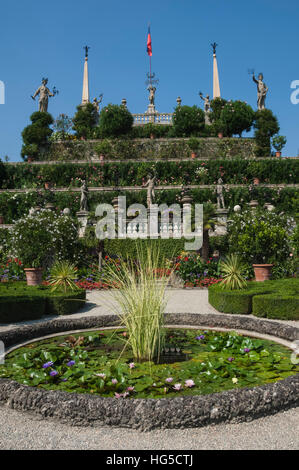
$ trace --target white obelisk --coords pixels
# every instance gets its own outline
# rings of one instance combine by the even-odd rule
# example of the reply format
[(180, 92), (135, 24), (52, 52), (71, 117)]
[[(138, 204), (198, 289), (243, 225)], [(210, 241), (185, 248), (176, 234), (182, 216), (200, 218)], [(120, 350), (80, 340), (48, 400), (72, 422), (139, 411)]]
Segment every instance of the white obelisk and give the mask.
[(82, 98), (82, 102), (81, 105), (85, 105), (90, 102), (89, 99), (89, 89), (88, 70), (88, 48), (86, 45), (85, 50), (86, 50), (84, 67), (83, 84)]
[(215, 42), (213, 45), (212, 43), (213, 51), (213, 99), (220, 97), (221, 97), (220, 91), (219, 78), (217, 62), (216, 53), (216, 48), (217, 44)]

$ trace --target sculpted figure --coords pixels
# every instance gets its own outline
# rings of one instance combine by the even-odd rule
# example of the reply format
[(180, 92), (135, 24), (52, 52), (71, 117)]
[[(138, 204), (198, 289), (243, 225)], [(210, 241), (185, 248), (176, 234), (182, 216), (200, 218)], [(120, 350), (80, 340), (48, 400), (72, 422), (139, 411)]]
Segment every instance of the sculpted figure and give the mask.
[(43, 78), (45, 79), (42, 80), (42, 85), (40, 86), (32, 97), (33, 100), (35, 100), (36, 96), (39, 95), (39, 111), (42, 112), (47, 112), (48, 110), (48, 99), (49, 97), (53, 97), (54, 95), (47, 87), (48, 79)]
[(148, 181), (142, 186), (148, 188), (147, 191), (147, 206), (149, 209), (151, 205), (152, 205), (155, 198), (155, 192), (154, 188), (155, 182), (156, 177), (149, 174), (148, 177)]
[(88, 199), (88, 190), (87, 185), (85, 179), (81, 187), (81, 194), (80, 207), (80, 211), (84, 211), (86, 212), (88, 211), (88, 207), (87, 203)]
[(263, 81), (263, 74), (259, 74), (258, 79), (256, 79), (254, 73), (252, 77), (254, 79), (253, 80), (257, 85), (257, 95), (258, 97), (257, 102), (258, 110), (262, 110), (265, 109), (265, 103), (266, 95), (268, 91), (268, 87), (266, 85)]
[(150, 84), (147, 89), (148, 91), (149, 89), (149, 101), (151, 105), (154, 105), (155, 97), (156, 87), (155, 87), (151, 84)]
[(217, 184), (216, 188), (217, 200), (217, 209), (221, 209), (221, 205), (224, 210), (225, 208), (223, 193), (223, 182), (222, 178), (219, 178)]

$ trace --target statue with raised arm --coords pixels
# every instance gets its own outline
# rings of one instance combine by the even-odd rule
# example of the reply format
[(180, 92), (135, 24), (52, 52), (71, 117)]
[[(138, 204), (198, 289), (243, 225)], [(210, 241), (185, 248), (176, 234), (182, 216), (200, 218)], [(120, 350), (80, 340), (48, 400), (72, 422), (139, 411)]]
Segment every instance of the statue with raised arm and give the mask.
[(257, 84), (257, 94), (258, 98), (257, 102), (258, 110), (262, 110), (265, 109), (265, 103), (266, 95), (268, 91), (268, 87), (266, 85), (263, 81), (263, 74), (261, 73), (259, 74), (258, 79), (256, 79), (254, 73), (253, 73), (252, 77), (254, 82)]
[(223, 182), (222, 178), (219, 178), (217, 182), (216, 190), (217, 198), (217, 209), (221, 209), (221, 205), (224, 210), (225, 208), (223, 193)]
[(42, 84), (37, 90), (33, 96), (31, 96), (34, 101), (37, 95), (39, 95), (39, 111), (42, 112), (48, 112), (48, 99), (49, 97), (53, 97), (56, 95), (50, 91), (47, 87), (48, 80), (47, 78), (43, 78), (42, 80)]
[(156, 177), (151, 174), (148, 175), (148, 181), (142, 186), (148, 188), (147, 191), (147, 207), (150, 208), (153, 203), (153, 202), (155, 199), (155, 189), (154, 191)]
[(88, 192), (89, 192), (87, 187), (86, 180), (83, 180), (83, 183), (81, 187), (81, 194), (80, 207), (80, 211), (88, 212), (88, 207), (87, 203), (88, 199)]
[(147, 88), (147, 89), (149, 92), (149, 101), (151, 105), (154, 105), (155, 97), (156, 87), (154, 87), (151, 83)]
[(211, 110), (210, 100), (209, 95), (208, 96), (207, 94), (205, 98), (201, 92), (199, 94), (200, 98), (204, 101), (204, 111), (205, 113), (209, 113)]

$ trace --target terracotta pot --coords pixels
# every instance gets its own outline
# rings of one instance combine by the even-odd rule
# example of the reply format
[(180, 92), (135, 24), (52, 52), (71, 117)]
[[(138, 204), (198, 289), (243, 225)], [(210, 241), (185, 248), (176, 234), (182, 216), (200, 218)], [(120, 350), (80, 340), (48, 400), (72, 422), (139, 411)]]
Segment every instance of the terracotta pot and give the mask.
[(191, 154), (191, 158), (194, 159), (196, 158), (197, 154), (196, 153), (192, 151)]
[(150, 138), (153, 139), (155, 138), (154, 134), (150, 134)]
[(33, 286), (40, 285), (42, 282), (42, 273), (43, 269), (41, 268), (25, 268), (24, 270), (26, 275), (27, 285), (29, 286)]
[(273, 265), (274, 264), (252, 264), (253, 267), (255, 275), (255, 281), (258, 282), (262, 282), (270, 279), (271, 272)]
[(50, 182), (46, 182), (45, 181), (44, 186), (46, 190), (50, 190), (51, 188), (51, 183)]
[(219, 139), (223, 138), (223, 133), (219, 132), (218, 134), (218, 138), (221, 138)]
[(1, 225), (4, 224), (4, 218), (1, 214), (0, 216), (0, 223)]
[(281, 157), (281, 152), (279, 152), (277, 151), (275, 155), (277, 156), (275, 157)]
[(28, 163), (30, 163), (34, 160), (33, 157), (28, 157), (27, 160)]
[(260, 181), (260, 179), (256, 177), (254, 177), (253, 180), (253, 184), (255, 185), (259, 185)]

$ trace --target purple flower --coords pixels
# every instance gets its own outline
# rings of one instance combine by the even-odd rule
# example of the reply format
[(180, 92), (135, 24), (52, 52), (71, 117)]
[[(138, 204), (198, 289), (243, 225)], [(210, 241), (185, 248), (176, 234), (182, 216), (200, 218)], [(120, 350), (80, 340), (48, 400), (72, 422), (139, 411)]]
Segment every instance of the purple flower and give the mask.
[(67, 380), (67, 378), (62, 378), (61, 380), (62, 382), (66, 382)]
[(112, 384), (114, 384), (114, 385), (118, 383), (118, 380), (114, 378), (111, 380)]
[(59, 374), (58, 373), (56, 370), (54, 370), (50, 372), (50, 376), (54, 376), (53, 377)]
[(198, 336), (194, 339), (201, 340), (202, 340), (206, 337), (203, 335), (199, 335), (201, 336)]
[(234, 361), (235, 359), (233, 357), (229, 357), (228, 360), (230, 362)]
[(129, 368), (131, 369), (135, 368), (135, 364), (133, 362), (129, 364)]
[(68, 366), (70, 367), (74, 365), (76, 363), (74, 362), (76, 361), (72, 360), (68, 362), (67, 365)]
[(50, 361), (48, 362), (44, 364), (43, 364), (42, 368), (47, 368), (52, 366), (54, 364), (52, 363), (54, 362)]
[(250, 348), (244, 348), (244, 352), (246, 353), (250, 352)]

